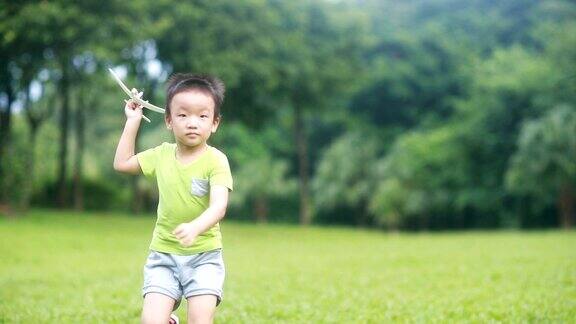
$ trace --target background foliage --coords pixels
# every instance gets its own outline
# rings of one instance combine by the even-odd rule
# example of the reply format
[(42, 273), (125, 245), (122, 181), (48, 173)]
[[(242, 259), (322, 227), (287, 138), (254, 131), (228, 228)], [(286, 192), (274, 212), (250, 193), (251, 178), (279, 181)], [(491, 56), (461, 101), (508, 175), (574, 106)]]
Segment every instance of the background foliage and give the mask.
[[(107, 67), (114, 67), (130, 85), (143, 89), (148, 100), (163, 106), (165, 79), (173, 72), (189, 71), (219, 75), (228, 86), (222, 126), (211, 143), (228, 153), (237, 185), (227, 217), (245, 220), (333, 224), (353, 224), (391, 229), (431, 229), (521, 227), (571, 227), (574, 223), (575, 166), (576, 44), (576, 4), (566, 0), (460, 1), (456, 0), (402, 1), (298, 1), (254, 0), (238, 1), (75, 1), (0, 1), (0, 205), (3, 213), (17, 215), (31, 205), (83, 209), (129, 209), (135, 213), (155, 210), (155, 185), (142, 179), (115, 174), (111, 168), (115, 147), (123, 125), (122, 94), (107, 73)], [(142, 126), (137, 146), (140, 151), (171, 140), (160, 115), (149, 113), (153, 123)]]

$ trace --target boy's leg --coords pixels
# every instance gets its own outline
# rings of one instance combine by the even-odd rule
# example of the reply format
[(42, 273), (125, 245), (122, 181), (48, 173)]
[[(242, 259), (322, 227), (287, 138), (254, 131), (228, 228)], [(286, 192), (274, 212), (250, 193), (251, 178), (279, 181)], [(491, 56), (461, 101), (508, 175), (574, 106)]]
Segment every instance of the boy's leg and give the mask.
[(144, 267), (144, 282), (142, 290), (142, 294), (144, 298), (142, 314), (142, 323), (159, 323), (164, 324), (168, 323), (171, 312), (178, 307), (182, 294), (182, 292), (175, 274), (177, 270), (177, 266), (172, 255), (155, 251), (151, 251)]
[(188, 323), (197, 324), (209, 324), (213, 323), (214, 316), (217, 304), (217, 297), (214, 295), (199, 295), (195, 296), (187, 297), (187, 311)]
[(168, 323), (170, 315), (173, 310), (176, 301), (172, 298), (163, 294), (157, 293), (151, 293), (145, 294), (144, 300), (141, 321), (145, 324), (164, 324)]
[(225, 269), (221, 249), (212, 250), (195, 255), (181, 258), (182, 264), (179, 268), (182, 269), (182, 283), (184, 295), (187, 300), (187, 307), (188, 323), (212, 323), (214, 318), (215, 310), (222, 297), (222, 291), (225, 275)]

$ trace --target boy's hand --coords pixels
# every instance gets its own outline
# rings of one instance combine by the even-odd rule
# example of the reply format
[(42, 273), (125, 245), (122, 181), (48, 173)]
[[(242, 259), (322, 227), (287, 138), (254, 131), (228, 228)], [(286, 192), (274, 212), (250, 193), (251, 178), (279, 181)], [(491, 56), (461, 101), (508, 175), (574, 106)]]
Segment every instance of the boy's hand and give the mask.
[[(127, 118), (128, 119), (141, 120), (143, 115), (142, 106), (131, 100), (125, 100), (126, 103), (125, 108), (125, 114)], [(143, 92), (139, 92), (135, 89), (132, 89), (132, 92), (139, 98), (142, 96)]]
[(196, 228), (193, 223), (182, 223), (176, 227), (176, 229), (172, 232), (180, 242), (181, 246), (187, 247), (191, 246), (199, 234)]

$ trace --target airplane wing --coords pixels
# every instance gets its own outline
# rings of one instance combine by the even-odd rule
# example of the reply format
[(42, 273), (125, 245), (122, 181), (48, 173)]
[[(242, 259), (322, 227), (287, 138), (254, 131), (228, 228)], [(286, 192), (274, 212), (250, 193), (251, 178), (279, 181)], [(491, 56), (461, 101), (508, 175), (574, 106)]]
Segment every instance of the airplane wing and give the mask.
[(121, 80), (115, 72), (110, 68), (109, 69), (110, 73), (111, 73), (118, 84), (122, 89), (130, 98), (134, 98), (134, 96), (128, 88)]
[(121, 80), (115, 72), (110, 68), (109, 69), (110, 73), (111, 73), (118, 84), (127, 95), (134, 101), (140, 105), (158, 113), (163, 113), (166, 111), (165, 110), (161, 108), (151, 104), (149, 102), (145, 101), (138, 97), (131, 91), (128, 88)]
[(142, 99), (135, 96), (133, 96), (132, 99), (134, 101), (140, 105), (153, 111), (160, 113), (165, 113), (165, 109), (158, 107), (149, 103), (149, 102), (142, 100)]

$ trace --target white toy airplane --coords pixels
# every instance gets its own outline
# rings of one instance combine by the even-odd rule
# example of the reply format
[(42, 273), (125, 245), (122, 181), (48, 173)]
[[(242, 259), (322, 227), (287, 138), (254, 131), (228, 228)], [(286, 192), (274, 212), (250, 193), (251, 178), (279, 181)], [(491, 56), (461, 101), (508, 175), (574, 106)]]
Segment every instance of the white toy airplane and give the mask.
[[(121, 88), (131, 99), (131, 100), (144, 107), (156, 112), (164, 114), (165, 110), (161, 108), (151, 104), (147, 101), (141, 99), (142, 93), (141, 91), (140, 93), (134, 88), (131, 90), (124, 84), (118, 76), (113, 70), (109, 68), (110, 72), (118, 84)], [(143, 115), (143, 120), (144, 118), (147, 122), (151, 122), (147, 117)]]

